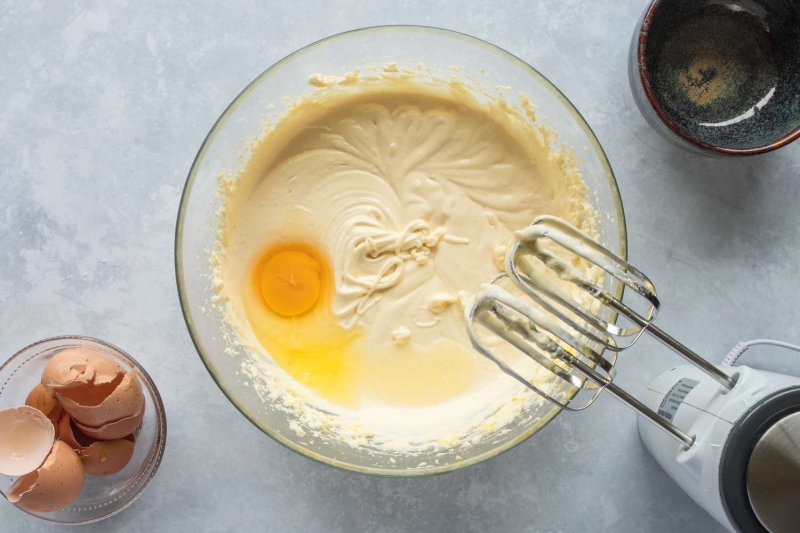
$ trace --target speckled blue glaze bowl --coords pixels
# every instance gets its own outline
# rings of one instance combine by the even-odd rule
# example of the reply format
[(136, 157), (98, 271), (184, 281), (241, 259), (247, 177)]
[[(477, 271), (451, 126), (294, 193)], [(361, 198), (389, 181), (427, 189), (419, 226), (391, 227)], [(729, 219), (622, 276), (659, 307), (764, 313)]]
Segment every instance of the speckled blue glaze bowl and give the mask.
[(654, 0), (645, 11), (634, 35), (629, 58), (629, 78), (636, 103), (648, 122), (667, 139), (684, 148), (710, 155), (750, 155), (777, 149), (800, 137), (800, 3), (791, 0)]

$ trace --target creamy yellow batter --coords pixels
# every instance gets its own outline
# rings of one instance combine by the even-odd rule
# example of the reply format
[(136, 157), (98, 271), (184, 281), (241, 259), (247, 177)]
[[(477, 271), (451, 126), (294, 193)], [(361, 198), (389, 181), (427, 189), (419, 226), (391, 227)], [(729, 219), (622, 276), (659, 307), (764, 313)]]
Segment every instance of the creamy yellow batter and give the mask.
[[(251, 356), (265, 364), (246, 364), (250, 376), (273, 397), (281, 396), (298, 418), (297, 433), (325, 424), (349, 439), (370, 438), (370, 443), (396, 449), (453, 444), (493, 427), (539, 400), (472, 350), (465, 329), (459, 293), (471, 293), (500, 271), (505, 249), (514, 231), (529, 225), (537, 215), (552, 214), (589, 230), (596, 215), (586, 197), (586, 186), (570, 158), (550, 145), (550, 134), (532, 121), (533, 113), (520, 112), (498, 98), (475, 93), (459, 83), (416, 79), (408, 75), (384, 75), (366, 80), (353, 76), (332, 82), (323, 76), (311, 77), (316, 93), (297, 102), (272, 129), (252, 146), (245, 169), (225, 184), (219, 246), (214, 256), (214, 270), (227, 318)], [(265, 262), (281, 250), (300, 251), (319, 265), (319, 296), (309, 310), (287, 317), (265, 302), (262, 283)], [(534, 379), (535, 369), (521, 358), (514, 362)]]

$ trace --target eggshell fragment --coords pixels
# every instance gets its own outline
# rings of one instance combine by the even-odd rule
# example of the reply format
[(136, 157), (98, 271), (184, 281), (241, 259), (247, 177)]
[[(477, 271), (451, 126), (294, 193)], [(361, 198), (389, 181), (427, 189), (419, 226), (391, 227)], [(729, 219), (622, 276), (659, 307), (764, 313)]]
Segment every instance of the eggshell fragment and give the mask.
[(51, 420), (42, 411), (28, 406), (0, 410), (0, 473), (9, 476), (19, 476), (33, 472), (44, 462), (50, 452), (55, 434), (55, 429)]
[(66, 443), (78, 453), (83, 447), (77, 440), (73, 433), (72, 424), (74, 423), (67, 412), (63, 411), (57, 422), (56, 427), (56, 438)]
[[(101, 428), (112, 423), (135, 416), (144, 407), (144, 398), (142, 386), (140, 381), (134, 372), (130, 372), (123, 375), (121, 380), (116, 380), (110, 383), (115, 388), (105, 395), (104, 387), (95, 388), (91, 383), (82, 387), (56, 390), (56, 395), (62, 406), (76, 422), (83, 426), (91, 428)], [(114, 438), (119, 438), (130, 433), (130, 431)]]
[(57, 429), (58, 437), (73, 448), (78, 454), (83, 464), (85, 473), (94, 476), (105, 476), (112, 475), (122, 470), (129, 462), (133, 455), (135, 447), (135, 436), (130, 434), (120, 439), (107, 441), (96, 440), (81, 433), (65, 411), (60, 418)]
[(46, 389), (43, 385), (37, 384), (34, 388), (28, 395), (26, 399), (25, 404), (39, 410), (43, 413), (54, 423), (56, 423), (62, 411), (62, 407), (58, 402), (54, 394)]
[(80, 459), (75, 451), (63, 441), (57, 441), (53, 446), (44, 463), (36, 470), (17, 479), (11, 487), (8, 494), (9, 501), (22, 509), (33, 512), (52, 512), (68, 506), (78, 498), (83, 487), (84, 479), (84, 469)]
[(43, 371), (41, 383), (46, 388), (54, 390), (62, 390), (82, 387), (88, 384), (98, 386), (107, 385), (125, 372), (120, 365), (108, 357), (91, 350), (75, 348), (65, 350), (52, 357)]
[(135, 436), (129, 435), (124, 438), (110, 441), (98, 441), (88, 447), (80, 456), (86, 473), (95, 476), (107, 476), (115, 474), (122, 470), (130, 461), (133, 455), (135, 447)]
[(143, 419), (145, 410), (143, 405), (139, 412), (132, 416), (106, 425), (99, 428), (95, 428), (83, 425), (76, 421), (74, 422), (76, 427), (83, 433), (88, 436), (100, 440), (113, 440), (122, 438), (136, 431)]

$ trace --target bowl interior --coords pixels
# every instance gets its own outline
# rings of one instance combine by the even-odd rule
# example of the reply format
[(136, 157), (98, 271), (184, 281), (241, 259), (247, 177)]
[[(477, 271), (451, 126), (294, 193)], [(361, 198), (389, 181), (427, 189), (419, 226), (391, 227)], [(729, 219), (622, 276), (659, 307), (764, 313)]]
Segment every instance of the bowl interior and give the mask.
[[(133, 457), (123, 470), (114, 475), (101, 477), (85, 475), (83, 490), (78, 499), (69, 507), (59, 511), (48, 513), (25, 512), (51, 522), (66, 524), (84, 524), (112, 516), (132, 503), (146, 487), (158, 468), (164, 449), (166, 437), (166, 424), (162, 402), (154, 383), (134, 359), (117, 348), (102, 341), (84, 337), (60, 337), (41, 341), (22, 350), (0, 368), (0, 409), (23, 405), (28, 393), (41, 379), (42, 372), (50, 359), (59, 352), (68, 348), (78, 348), (96, 351), (116, 361), (127, 371), (136, 369), (142, 382), (145, 399), (145, 412), (142, 424), (136, 435), (136, 444)], [(0, 475), (0, 493), (6, 496), (15, 478)]]
[(293, 98), (313, 92), (307, 81), (311, 74), (338, 75), (395, 62), (399, 69), (429, 68), (432, 76), (482, 82), (493, 91), (497, 85), (514, 87), (505, 93), (509, 103), (520, 105), (519, 91), (524, 92), (537, 107), (537, 115), (560, 135), (560, 140), (576, 149), (580, 167), (591, 191), (591, 198), (600, 214), (600, 238), (618, 254), (626, 256), (626, 239), (624, 217), (615, 179), (599, 143), (584, 120), (564, 96), (538, 72), (509, 53), (472, 37), (434, 28), (395, 26), (365, 29), (338, 35), (304, 48), (271, 67), (242, 92), (219, 119), (199, 151), (188, 178), (181, 203), (176, 234), (176, 268), (182, 308), (195, 346), (213, 378), (236, 407), (261, 430), (295, 451), (328, 464), (364, 473), (392, 475), (419, 475), (443, 472), (481, 461), (511, 447), (535, 433), (559, 412), (549, 403), (509, 424), (507, 431), (470, 448), (410, 456), (390, 454), (319, 439), (310, 434), (300, 437), (290, 429), (291, 418), (271, 399), (262, 400), (240, 371), (242, 359), (230, 355), (225, 338), (233, 334), (212, 305), (208, 253), (215, 241), (218, 224), (218, 175), (235, 173), (247, 159), (238, 157), (249, 140), (264, 134), (264, 125), (276, 122), (286, 110), (284, 96)]
[(656, 0), (645, 19), (644, 63), (641, 74), (662, 119), (681, 136), (697, 144), (729, 150), (759, 150), (780, 143), (785, 144), (800, 132), (800, 5), (790, 0), (734, 0), (728, 1)]

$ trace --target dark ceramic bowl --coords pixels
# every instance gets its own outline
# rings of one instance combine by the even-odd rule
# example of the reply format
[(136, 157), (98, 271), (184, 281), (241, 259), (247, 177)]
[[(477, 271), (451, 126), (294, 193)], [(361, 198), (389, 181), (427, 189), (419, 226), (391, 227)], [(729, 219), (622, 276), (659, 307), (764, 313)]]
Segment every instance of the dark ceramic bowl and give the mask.
[(666, 138), (682, 147), (706, 154), (729, 155), (750, 155), (778, 149), (800, 137), (800, 1), (790, 0), (654, 0), (645, 11), (634, 35), (629, 58), (629, 78), (636, 103), (648, 122)]

